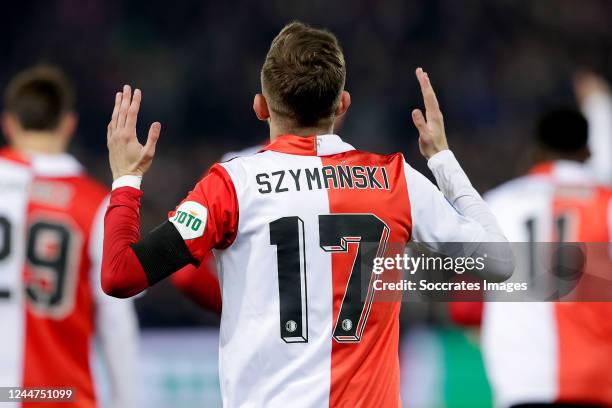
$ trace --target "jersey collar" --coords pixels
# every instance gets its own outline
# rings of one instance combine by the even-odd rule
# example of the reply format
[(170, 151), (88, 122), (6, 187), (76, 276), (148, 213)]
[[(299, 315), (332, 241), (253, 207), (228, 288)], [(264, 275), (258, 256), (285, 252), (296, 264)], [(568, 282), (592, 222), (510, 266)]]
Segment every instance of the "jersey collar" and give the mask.
[(78, 160), (68, 153), (56, 154), (50, 154), (34, 153), (28, 154), (22, 153), (10, 147), (0, 148), (0, 157), (29, 166), (35, 175), (46, 177), (73, 177), (82, 174), (84, 170)]
[(531, 168), (529, 172), (530, 175), (543, 176), (549, 177), (560, 182), (567, 183), (584, 183), (591, 184), (596, 182), (595, 175), (585, 165), (575, 161), (565, 160), (558, 160), (540, 163)]
[(61, 154), (32, 154), (30, 158), (34, 174), (44, 177), (74, 177), (83, 173), (83, 167), (74, 157), (66, 153)]
[(529, 175), (545, 175), (547, 176), (552, 174), (554, 166), (554, 162), (550, 161), (545, 161), (547, 162), (542, 162), (537, 164), (530, 168), (528, 172)]
[(311, 156), (326, 156), (345, 152), (355, 150), (353, 146), (343, 141), (338, 135), (332, 134), (324, 135), (302, 136), (290, 135), (282, 135), (278, 137), (260, 151), (272, 151), (289, 154)]

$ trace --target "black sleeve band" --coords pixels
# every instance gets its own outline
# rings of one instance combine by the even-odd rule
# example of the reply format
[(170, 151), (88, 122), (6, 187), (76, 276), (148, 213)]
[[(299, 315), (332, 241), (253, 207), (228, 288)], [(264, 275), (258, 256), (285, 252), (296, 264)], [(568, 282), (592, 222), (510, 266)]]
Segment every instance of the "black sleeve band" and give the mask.
[(170, 221), (167, 221), (157, 227), (138, 242), (132, 245), (132, 247), (147, 277), (150, 286), (164, 279), (185, 266), (189, 264), (197, 264), (197, 262), (192, 256), (180, 234), (175, 227)]

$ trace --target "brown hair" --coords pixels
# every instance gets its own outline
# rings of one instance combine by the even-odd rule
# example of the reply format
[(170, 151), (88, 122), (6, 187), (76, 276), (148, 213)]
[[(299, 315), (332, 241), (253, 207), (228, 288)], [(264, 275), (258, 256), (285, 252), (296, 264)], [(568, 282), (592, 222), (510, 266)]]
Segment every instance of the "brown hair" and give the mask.
[(313, 28), (299, 22), (294, 22), (285, 26), (272, 42), (261, 71), (261, 82), (270, 109), (277, 114), (293, 120), (298, 127), (313, 127), (326, 120), (331, 120), (340, 102), (340, 98), (345, 84), (346, 70), (343, 52), (335, 35), (326, 30)]
[(19, 73), (9, 82), (4, 96), (5, 110), (15, 116), (23, 128), (27, 130), (53, 130), (57, 127), (63, 114), (74, 109), (75, 95), (72, 85), (60, 69), (52, 66), (41, 65), (27, 69)]

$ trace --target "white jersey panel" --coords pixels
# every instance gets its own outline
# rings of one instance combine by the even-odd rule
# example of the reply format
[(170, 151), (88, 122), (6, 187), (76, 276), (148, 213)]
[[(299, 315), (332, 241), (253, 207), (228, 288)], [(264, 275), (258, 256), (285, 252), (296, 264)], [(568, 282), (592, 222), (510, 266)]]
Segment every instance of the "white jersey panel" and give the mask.
[(29, 167), (15, 162), (0, 158), (0, 306), (0, 320), (2, 328), (2, 347), (0, 347), (0, 386), (19, 386), (22, 381), (22, 372), (24, 324), (24, 306), (22, 277), (25, 254), (25, 221), (31, 176)]
[(533, 175), (523, 177), (507, 182), (485, 194), (484, 198), (495, 215), (501, 228), (510, 242), (529, 242), (529, 229), (528, 224), (532, 221), (537, 224), (534, 232), (540, 241), (544, 242), (550, 239), (551, 223), (551, 207), (554, 191), (554, 186), (546, 175)]
[[(513, 404), (537, 401), (553, 401), (557, 393), (557, 331), (554, 313), (554, 305), (550, 303), (529, 302), (525, 303), (505, 302), (485, 303), (482, 326), (482, 339), (486, 370), (493, 387), (496, 406), (507, 407)], [(510, 242), (529, 242), (531, 233), (536, 241), (545, 242), (550, 240), (551, 222), (551, 207), (554, 187), (547, 176), (533, 175), (520, 178), (506, 183), (486, 194), (485, 198)], [(528, 279), (529, 269), (528, 256), (518, 256), (516, 268), (512, 280), (521, 281)]]
[[(314, 156), (300, 156), (267, 151), (254, 156), (239, 158), (221, 164), (228, 172), (235, 186), (238, 201), (239, 217), (237, 238), (227, 250), (217, 251), (223, 299), (220, 340), (220, 369), (221, 387), (225, 407), (323, 407), (329, 404), (333, 304), (331, 254), (320, 249), (318, 216), (330, 213), (327, 189), (305, 189), (276, 192), (279, 179), (278, 170), (286, 170), (283, 185), (294, 183), (287, 170), (321, 168), (321, 158)], [(283, 217), (299, 217), (300, 268), (302, 272), (302, 298), (307, 324), (307, 329), (292, 338), (281, 339), (281, 324), (295, 329), (294, 321), (281, 322), (280, 315), (278, 256), (277, 247), (271, 244), (270, 223)], [(257, 175), (266, 173), (269, 177), (271, 193), (260, 193), (269, 189), (256, 182)], [(308, 335), (308, 342), (300, 342), (300, 335)]]
[(486, 370), (494, 392), (495, 407), (506, 408), (515, 404), (539, 401), (554, 401), (558, 391), (558, 346), (554, 304), (541, 302), (492, 302), (486, 304), (483, 311), (482, 334), (482, 343)]

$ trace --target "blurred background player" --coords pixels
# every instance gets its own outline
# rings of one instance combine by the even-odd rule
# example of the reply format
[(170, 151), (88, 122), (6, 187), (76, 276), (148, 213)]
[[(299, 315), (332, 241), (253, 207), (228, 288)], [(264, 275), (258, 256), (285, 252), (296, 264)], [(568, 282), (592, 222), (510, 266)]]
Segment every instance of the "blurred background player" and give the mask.
[[(576, 81), (577, 94), (589, 121), (575, 109), (560, 109), (548, 112), (540, 120), (536, 134), (535, 165), (528, 174), (506, 183), (488, 193), (485, 198), (500, 221), (500, 225), (511, 241), (528, 243), (563, 242), (607, 243), (612, 241), (612, 191), (597, 180), (609, 180), (611, 152), (604, 149), (612, 140), (610, 95), (603, 80), (591, 74), (582, 74)], [(497, 405), (501, 407), (519, 407), (525, 404), (541, 404), (545, 406), (612, 406), (612, 303), (580, 302), (526, 302), (522, 303), (488, 302), (484, 304), (482, 334), (485, 362)], [(521, 265), (522, 273), (529, 273), (531, 259), (523, 259), (526, 263)]]
[[(77, 160), (65, 151), (76, 129), (77, 117), (74, 111), (75, 96), (72, 86), (60, 70), (54, 67), (38, 66), (21, 72), (11, 80), (6, 90), (2, 127), (10, 146), (2, 155), (28, 164), (33, 175), (26, 215), (13, 229), (26, 231), (26, 243), (14, 242), (13, 250), (25, 252), (25, 264), (12, 263), (18, 270), (11, 273), (14, 296), (7, 299), (0, 319), (11, 341), (4, 337), (3, 352), (15, 355), (11, 365), (2, 364), (2, 386), (45, 387), (70, 387), (75, 389), (75, 407), (98, 407), (92, 364), (96, 339), (101, 349), (111, 393), (110, 407), (134, 407), (134, 391), (137, 325), (132, 303), (110, 298), (102, 292), (100, 282), (104, 212), (108, 201), (108, 190), (88, 176)], [(14, 199), (25, 201), (28, 190), (24, 189)], [(23, 403), (23, 406), (57, 406), (38, 403)], [(24, 259), (17, 252), (14, 259)]]

